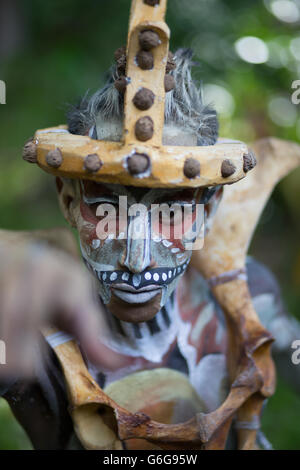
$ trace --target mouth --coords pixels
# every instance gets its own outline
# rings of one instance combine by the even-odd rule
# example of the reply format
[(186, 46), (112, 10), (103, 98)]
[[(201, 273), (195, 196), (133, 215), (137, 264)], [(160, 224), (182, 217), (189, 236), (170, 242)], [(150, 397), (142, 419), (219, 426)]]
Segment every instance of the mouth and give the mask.
[(127, 284), (121, 284), (114, 284), (112, 288), (114, 295), (124, 301), (128, 303), (135, 304), (140, 304), (145, 303), (152, 299), (161, 292), (161, 288), (154, 285), (149, 285), (143, 288), (137, 289)]
[(102, 266), (84, 256), (83, 258), (88, 268), (101, 283), (112, 290), (114, 296), (129, 304), (143, 304), (148, 302), (162, 292), (162, 289), (170, 284), (184, 273), (188, 265), (188, 261), (176, 267), (168, 267), (148, 269), (140, 273), (134, 273), (122, 270), (103, 270), (103, 264)]

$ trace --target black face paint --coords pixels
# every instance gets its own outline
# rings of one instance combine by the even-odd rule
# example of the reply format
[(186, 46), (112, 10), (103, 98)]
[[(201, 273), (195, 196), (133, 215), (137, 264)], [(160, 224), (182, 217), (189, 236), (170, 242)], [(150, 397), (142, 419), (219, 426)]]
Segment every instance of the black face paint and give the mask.
[(121, 283), (129, 286), (138, 289), (151, 285), (157, 285), (158, 287), (162, 287), (169, 284), (174, 281), (174, 279), (184, 272), (187, 267), (188, 263), (185, 263), (177, 267), (148, 269), (140, 273), (135, 274), (131, 272), (122, 270), (106, 271), (99, 271), (97, 274), (99, 280), (104, 283), (112, 286), (115, 284), (119, 284)]

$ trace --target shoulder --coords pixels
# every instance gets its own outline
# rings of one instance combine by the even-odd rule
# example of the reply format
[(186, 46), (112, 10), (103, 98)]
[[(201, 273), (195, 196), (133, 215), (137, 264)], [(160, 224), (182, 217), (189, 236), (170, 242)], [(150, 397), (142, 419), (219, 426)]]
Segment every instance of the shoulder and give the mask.
[(248, 284), (254, 306), (257, 313), (262, 323), (268, 328), (270, 328), (272, 322), (277, 318), (286, 315), (285, 307), (282, 300), (280, 287), (276, 278), (269, 268), (268, 268), (263, 264), (250, 257), (247, 260), (247, 264)]
[[(190, 342), (197, 344), (197, 349), (201, 356), (206, 354), (208, 345), (209, 353), (214, 352), (223, 352), (226, 345), (226, 330), (224, 316), (223, 312), (214, 298), (207, 283), (198, 271), (193, 268), (189, 268), (181, 280), (177, 290), (177, 298), (180, 316), (182, 321), (190, 325)], [(262, 323), (268, 328), (270, 328), (275, 319), (286, 317), (286, 311), (281, 296), (280, 288), (276, 278), (269, 268), (250, 256), (247, 260), (247, 271), (249, 288), (255, 309)], [(201, 343), (206, 345), (204, 349), (200, 347)]]
[(177, 302), (180, 318), (189, 334), (186, 342), (197, 349), (197, 362), (204, 356), (208, 354), (224, 353), (226, 348), (226, 330), (224, 316), (219, 306), (215, 300), (205, 279), (194, 268), (189, 268), (181, 280), (176, 293)]
[(278, 282), (276, 278), (270, 269), (262, 263), (251, 257), (248, 257), (246, 265), (247, 271), (249, 288), (251, 293), (251, 296), (254, 297), (263, 293), (272, 293), (274, 296), (279, 297), (281, 296), (280, 288)]

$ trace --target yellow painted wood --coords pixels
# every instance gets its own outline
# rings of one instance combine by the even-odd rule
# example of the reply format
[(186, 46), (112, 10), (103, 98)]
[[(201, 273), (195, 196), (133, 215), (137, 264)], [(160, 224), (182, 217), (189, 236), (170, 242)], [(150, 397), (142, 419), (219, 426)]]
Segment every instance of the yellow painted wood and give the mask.
[[(87, 136), (73, 135), (67, 132), (64, 127), (46, 129), (37, 132), (35, 136), (38, 152), (38, 164), (43, 170), (58, 176), (93, 180), (99, 182), (148, 187), (171, 187), (169, 188), (211, 186), (232, 183), (241, 179), (245, 176), (243, 169), (243, 155), (249, 151), (244, 143), (221, 143), (211, 146), (188, 147), (184, 146), (159, 146), (143, 144), (132, 144), (124, 145), (119, 142), (96, 141)], [(150, 171), (142, 177), (131, 176), (127, 169), (127, 159), (135, 153), (143, 153), (148, 155), (151, 161)], [(201, 169), (200, 176), (193, 179), (185, 178), (183, 171), (184, 163), (187, 158), (194, 158), (200, 162)], [(87, 155), (96, 153), (104, 164), (97, 173), (90, 173), (84, 169), (84, 160)], [(56, 169), (49, 166), (46, 161), (47, 152), (59, 147), (63, 156), (63, 162), (60, 168)], [(235, 173), (229, 177), (223, 178), (221, 174), (221, 163), (228, 158), (236, 167)]]
[[(164, 20), (167, 4), (167, 0), (161, 0), (159, 4), (154, 7), (146, 5), (142, 0), (133, 0), (131, 8), (127, 46), (127, 65), (126, 74), (131, 80), (126, 89), (124, 111), (125, 115), (124, 126), (124, 133), (123, 137), (126, 144), (134, 143), (137, 141), (134, 130), (136, 121), (143, 116), (150, 116), (154, 123), (154, 136), (147, 142), (156, 145), (161, 145), (164, 120), (164, 104), (165, 100), (164, 79), (169, 47), (169, 43), (170, 31)], [(140, 31), (150, 29), (158, 33), (162, 44), (151, 50), (154, 57), (154, 66), (152, 70), (143, 70), (136, 64), (136, 56), (140, 48), (138, 39)], [(135, 94), (142, 87), (150, 89), (155, 94), (155, 100), (153, 105), (149, 110), (143, 111), (137, 109), (132, 101)]]
[[(129, 38), (129, 48), (127, 56), (127, 66), (126, 75), (130, 78), (130, 82), (126, 88), (125, 97), (124, 141), (127, 144), (138, 142), (134, 132), (136, 121), (143, 116), (150, 116), (154, 123), (154, 133), (152, 139), (146, 141), (153, 145), (161, 145), (164, 120), (165, 97), (164, 80), (168, 55), (169, 35), (169, 29), (165, 23), (144, 22), (135, 27)], [(139, 50), (139, 33), (146, 29), (150, 29), (158, 33), (162, 43), (151, 51), (154, 58), (154, 67), (150, 70), (143, 70), (137, 65), (136, 56)], [(154, 103), (150, 109), (143, 111), (136, 108), (133, 102), (134, 95), (142, 88), (150, 89), (154, 93), (155, 97)]]

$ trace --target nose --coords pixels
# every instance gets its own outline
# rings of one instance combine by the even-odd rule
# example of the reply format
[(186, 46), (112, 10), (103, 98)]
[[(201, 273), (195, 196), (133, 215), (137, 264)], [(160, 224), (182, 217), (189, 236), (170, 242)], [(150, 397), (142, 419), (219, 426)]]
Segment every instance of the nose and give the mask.
[(150, 213), (146, 211), (134, 216), (129, 216), (128, 221), (126, 256), (123, 265), (127, 267), (131, 272), (138, 273), (143, 271), (151, 265), (151, 255), (150, 251), (151, 245), (151, 232)]

